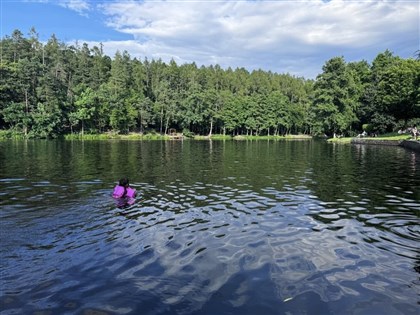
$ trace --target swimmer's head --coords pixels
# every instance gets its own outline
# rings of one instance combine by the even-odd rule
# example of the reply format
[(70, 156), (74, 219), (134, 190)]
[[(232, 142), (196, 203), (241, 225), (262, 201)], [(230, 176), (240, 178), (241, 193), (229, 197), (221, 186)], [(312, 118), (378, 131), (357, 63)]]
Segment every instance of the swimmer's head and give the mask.
[(129, 179), (127, 178), (121, 178), (119, 181), (119, 185), (124, 187), (128, 187), (129, 185)]

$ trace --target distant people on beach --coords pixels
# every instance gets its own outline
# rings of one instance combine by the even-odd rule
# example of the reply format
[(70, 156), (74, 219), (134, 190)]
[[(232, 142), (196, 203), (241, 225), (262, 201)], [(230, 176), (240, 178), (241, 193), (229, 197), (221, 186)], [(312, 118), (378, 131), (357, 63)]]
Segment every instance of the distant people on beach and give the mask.
[(364, 131), (360, 134), (358, 134), (357, 138), (358, 136), (358, 138), (365, 137), (368, 135), (366, 131)]

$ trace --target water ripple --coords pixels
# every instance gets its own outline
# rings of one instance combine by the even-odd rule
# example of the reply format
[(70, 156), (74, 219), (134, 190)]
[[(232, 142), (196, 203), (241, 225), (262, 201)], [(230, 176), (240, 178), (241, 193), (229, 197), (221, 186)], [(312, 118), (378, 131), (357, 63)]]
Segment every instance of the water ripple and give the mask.
[[(218, 176), (211, 181), (186, 177), (175, 180), (162, 180), (157, 176), (147, 181), (133, 181), (141, 196), (134, 203), (120, 210), (110, 195), (111, 185), (97, 178), (62, 181), (42, 178), (10, 177), (0, 179), (1, 191), (0, 227), (2, 241), (0, 265), (2, 269), (0, 304), (2, 314), (38, 313), (55, 314), (370, 314), (417, 314), (419, 258), (418, 245), (420, 240), (419, 217), (419, 203), (415, 193), (406, 193), (402, 185), (389, 185), (386, 193), (373, 195), (371, 190), (347, 184), (343, 192), (324, 194), (313, 185), (323, 185), (306, 176), (314, 176), (318, 162), (314, 161), (304, 169), (277, 175), (275, 168), (251, 180), (242, 172), (243, 160), (238, 159), (231, 169), (240, 171)], [(342, 177), (343, 181), (354, 180), (355, 176)], [(252, 183), (262, 181), (259, 186)]]

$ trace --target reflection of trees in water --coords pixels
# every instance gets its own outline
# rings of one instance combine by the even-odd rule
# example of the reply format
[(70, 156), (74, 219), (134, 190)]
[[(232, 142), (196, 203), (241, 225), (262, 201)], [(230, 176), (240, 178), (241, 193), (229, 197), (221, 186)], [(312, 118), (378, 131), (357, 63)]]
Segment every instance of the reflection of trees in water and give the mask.
[(415, 153), (396, 147), (365, 145), (328, 145), (323, 147), (319, 147), (313, 152), (311, 161), (313, 181), (308, 184), (318, 198), (325, 202), (340, 202), (345, 206), (350, 203), (362, 204), (364, 208), (374, 211), (376, 207), (383, 207), (390, 195), (394, 195), (401, 199), (410, 199), (414, 203), (420, 199), (420, 176), (417, 165), (419, 161)]
[(408, 184), (407, 179), (413, 178), (413, 170), (411, 154), (401, 148), (360, 145), (333, 145), (322, 147), (320, 152), (315, 152), (314, 157), (311, 162), (316, 183), (311, 187), (317, 194), (320, 199), (324, 201), (330, 201), (345, 197), (346, 195), (353, 194), (357, 195), (361, 193), (365, 195), (369, 198), (378, 194), (378, 191), (385, 190), (389, 190), (389, 186), (398, 187), (402, 189), (413, 189)]

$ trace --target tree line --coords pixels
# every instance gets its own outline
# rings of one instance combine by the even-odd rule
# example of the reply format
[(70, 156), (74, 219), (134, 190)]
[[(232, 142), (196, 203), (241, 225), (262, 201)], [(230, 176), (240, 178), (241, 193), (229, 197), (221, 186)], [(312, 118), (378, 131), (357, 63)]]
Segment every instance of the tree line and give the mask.
[(414, 124), (420, 125), (420, 60), (412, 58), (403, 59), (388, 51), (379, 53), (370, 65), (367, 61), (346, 62), (344, 57), (335, 57), (327, 61), (315, 80), (260, 70), (249, 71), (243, 68), (223, 69), (218, 65), (198, 67), (195, 63), (178, 65), (173, 59), (168, 63), (158, 60), (132, 58), (127, 51), (118, 52), (111, 58), (104, 54), (102, 45), (91, 48), (85, 43), (69, 45), (57, 39), (53, 34), (46, 43), (40, 42), (37, 32), (32, 28), (26, 37), (18, 30), (1, 39), (0, 81), (0, 129), (31, 138), (48, 138), (70, 133), (137, 132), (156, 132), (167, 134), (169, 129), (174, 128), (187, 134), (211, 135), (215, 133), (237, 135), (281, 135), (296, 133), (316, 135), (323, 134), (329, 135), (336, 134), (355, 135), (363, 130), (381, 133)]

